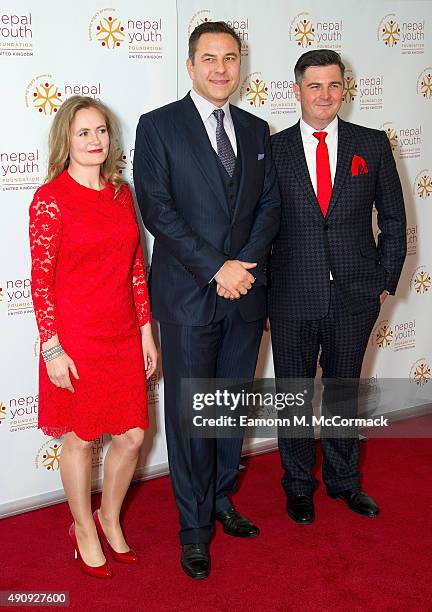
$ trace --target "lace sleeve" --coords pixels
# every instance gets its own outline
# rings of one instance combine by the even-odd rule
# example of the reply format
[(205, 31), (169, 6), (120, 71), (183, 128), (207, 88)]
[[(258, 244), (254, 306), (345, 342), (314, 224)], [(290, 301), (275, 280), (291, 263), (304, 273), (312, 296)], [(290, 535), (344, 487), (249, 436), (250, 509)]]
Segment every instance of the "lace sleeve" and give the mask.
[(151, 320), (149, 298), (145, 271), (144, 260), (142, 254), (141, 242), (139, 244), (136, 253), (133, 266), (133, 276), (132, 278), (135, 306), (140, 327), (142, 326)]
[[(139, 324), (140, 327), (151, 321), (150, 306), (144, 260), (142, 253), (141, 241), (139, 241), (135, 254), (132, 271), (132, 279), (135, 307)], [(123, 184), (121, 194), (123, 198), (122, 202), (131, 212), (136, 220), (136, 213), (132, 195), (128, 186)]]
[(57, 204), (52, 196), (44, 197), (37, 191), (29, 208), (30, 221), (29, 230), (32, 265), (31, 277), (33, 302), (41, 343), (45, 342), (57, 333), (56, 326), (56, 320), (54, 286), (55, 271), (58, 251), (61, 240), (62, 228), (60, 211)]

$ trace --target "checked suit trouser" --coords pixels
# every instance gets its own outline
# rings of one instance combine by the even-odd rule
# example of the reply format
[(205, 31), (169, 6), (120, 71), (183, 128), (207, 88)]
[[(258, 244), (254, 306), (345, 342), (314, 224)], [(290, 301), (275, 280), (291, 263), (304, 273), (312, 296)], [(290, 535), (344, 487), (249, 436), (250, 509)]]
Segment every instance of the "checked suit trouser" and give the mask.
[[(322, 414), (335, 412), (331, 405), (338, 379), (359, 379), (364, 355), (369, 337), (380, 310), (379, 299), (372, 302), (369, 308), (358, 314), (351, 314), (346, 311), (334, 282), (331, 282), (331, 294), (328, 314), (323, 319), (311, 321), (271, 318), (271, 330), (275, 373), (276, 379), (304, 378), (309, 380), (309, 398), (301, 410), (309, 424), (312, 420), (312, 398), (313, 380), (316, 374), (318, 354), (321, 348), (320, 363), (322, 370), (324, 388)], [(278, 442), (284, 474), (282, 484), (287, 495), (311, 494), (317, 483), (311, 471), (315, 464), (315, 446), (312, 426), (293, 437), (292, 427), (288, 436), (280, 428)], [(321, 431), (321, 442), (323, 457), (322, 478), (329, 494), (360, 487), (359, 462), (359, 446), (358, 435), (349, 438), (326, 435)], [(337, 409), (340, 416), (357, 416), (357, 387), (354, 381), (343, 405)]]

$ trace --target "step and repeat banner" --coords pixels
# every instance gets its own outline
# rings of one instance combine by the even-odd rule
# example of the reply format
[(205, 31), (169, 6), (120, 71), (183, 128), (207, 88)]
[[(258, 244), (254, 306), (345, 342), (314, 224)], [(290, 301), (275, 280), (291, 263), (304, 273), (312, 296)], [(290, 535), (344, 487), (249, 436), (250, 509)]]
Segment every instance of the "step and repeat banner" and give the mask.
[[(369, 342), (363, 373), (372, 385), (381, 378), (401, 378), (411, 380), (414, 398), (417, 388), (432, 384), (432, 331), (430, 323), (432, 284), (432, 3), (404, 0), (389, 2), (362, 1), (361, 8), (344, 0), (274, 1), (263, 4), (245, 0), (195, 1), (117, 0), (106, 6), (98, 0), (77, 0), (67, 8), (52, 0), (11, 0), (0, 3), (0, 58), (2, 89), (0, 100), (0, 222), (2, 230), (0, 258), (0, 517), (63, 500), (59, 469), (62, 440), (46, 437), (37, 429), (39, 340), (31, 299), (28, 210), (33, 193), (45, 178), (48, 134), (53, 117), (65, 98), (79, 93), (101, 99), (115, 111), (122, 123), (123, 143), (118, 162), (124, 177), (131, 183), (135, 129), (140, 114), (184, 96), (191, 85), (185, 68), (188, 35), (199, 23), (223, 19), (235, 28), (242, 40), (242, 71), (240, 87), (232, 102), (266, 120), (274, 133), (297, 122), (300, 113), (293, 91), (293, 67), (299, 55), (308, 49), (329, 48), (340, 52), (347, 68), (341, 118), (387, 132), (403, 185), (406, 203), (408, 253), (397, 296), (386, 301)], [(137, 477), (156, 475), (168, 469), (163, 424), (163, 380), (160, 368), (149, 384), (151, 426), (147, 433)], [(103, 437), (94, 442), (94, 486), (99, 487), (103, 457), (110, 439)], [(264, 337), (258, 370), (259, 376), (273, 376), (269, 336)], [(144, 231), (145, 252), (151, 257), (152, 238)], [(263, 440), (249, 439), (247, 448), (263, 448)]]

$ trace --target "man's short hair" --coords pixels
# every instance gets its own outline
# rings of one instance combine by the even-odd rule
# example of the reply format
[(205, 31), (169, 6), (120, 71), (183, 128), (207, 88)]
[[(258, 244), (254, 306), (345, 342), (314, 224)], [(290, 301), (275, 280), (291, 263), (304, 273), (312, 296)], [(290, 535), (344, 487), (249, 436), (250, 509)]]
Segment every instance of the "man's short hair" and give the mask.
[(309, 67), (313, 67), (335, 65), (339, 66), (341, 73), (343, 79), (345, 71), (345, 66), (342, 61), (340, 54), (332, 50), (322, 49), (317, 50), (313, 50), (306, 52), (300, 56), (294, 68), (295, 80), (298, 85), (300, 85), (305, 72)]
[(241, 40), (237, 32), (224, 21), (218, 21), (214, 22), (205, 22), (197, 26), (190, 35), (188, 46), (188, 56), (192, 63), (194, 63), (195, 53), (199, 38), (204, 34), (229, 34), (236, 41), (240, 54), (241, 52)]

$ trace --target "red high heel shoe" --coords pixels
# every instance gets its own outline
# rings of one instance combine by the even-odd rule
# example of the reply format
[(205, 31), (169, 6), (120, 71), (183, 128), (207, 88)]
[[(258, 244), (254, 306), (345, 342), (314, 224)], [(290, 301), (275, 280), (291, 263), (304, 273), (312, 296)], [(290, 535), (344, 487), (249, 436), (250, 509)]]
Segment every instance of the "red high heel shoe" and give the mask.
[(85, 563), (82, 558), (79, 549), (75, 532), (75, 525), (76, 524), (72, 523), (69, 529), (69, 536), (71, 540), (74, 547), (75, 555), (75, 559), (79, 559), (80, 565), (83, 572), (88, 575), (97, 578), (104, 578), (104, 579), (112, 577), (112, 570), (110, 566), (107, 561), (103, 565), (99, 566), (90, 566)]
[(97, 509), (93, 514), (94, 519), (97, 531), (101, 539), (105, 542), (109, 549), (114, 559), (119, 562), (127, 564), (133, 564), (138, 563), (139, 559), (138, 555), (135, 551), (131, 549), (126, 552), (119, 552), (115, 551), (109, 542), (104, 532), (99, 518), (98, 511)]

